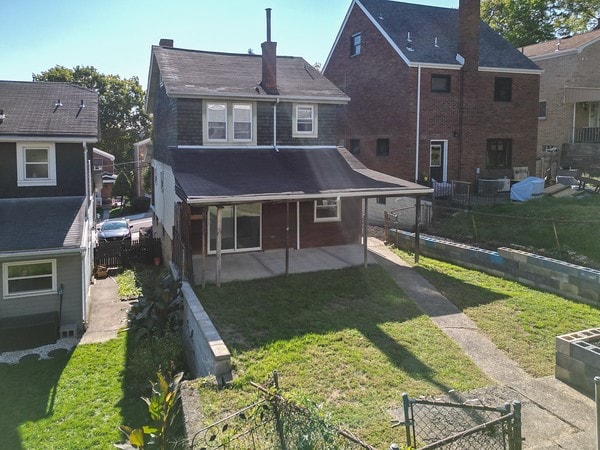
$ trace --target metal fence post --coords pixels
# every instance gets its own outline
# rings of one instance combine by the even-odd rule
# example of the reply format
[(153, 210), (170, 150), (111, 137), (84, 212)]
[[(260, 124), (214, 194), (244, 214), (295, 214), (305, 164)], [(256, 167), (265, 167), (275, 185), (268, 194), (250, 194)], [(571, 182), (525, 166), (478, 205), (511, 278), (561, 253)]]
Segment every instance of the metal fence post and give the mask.
[(514, 401), (513, 404), (514, 417), (513, 422), (513, 445), (512, 450), (522, 450), (522, 435), (521, 430), (522, 426), (521, 417), (521, 401)]
[(403, 393), (402, 396), (403, 402), (404, 418), (404, 422), (406, 433), (406, 438), (407, 446), (412, 446), (411, 435), (411, 431), (410, 431), (412, 423), (412, 418), (409, 413), (410, 401), (407, 393)]
[(595, 389), (595, 393), (596, 415), (596, 449), (600, 450), (600, 401), (599, 403), (600, 397), (600, 391), (599, 387), (600, 383), (600, 376), (594, 376)]
[[(281, 419), (280, 411), (278, 403), (278, 398), (274, 395), (271, 401), (273, 405), (277, 431), (280, 442), (280, 448), (283, 450), (287, 450), (287, 446), (286, 444), (283, 423)], [(275, 393), (279, 395), (279, 385), (278, 374), (277, 370), (273, 370), (273, 381), (275, 389)]]

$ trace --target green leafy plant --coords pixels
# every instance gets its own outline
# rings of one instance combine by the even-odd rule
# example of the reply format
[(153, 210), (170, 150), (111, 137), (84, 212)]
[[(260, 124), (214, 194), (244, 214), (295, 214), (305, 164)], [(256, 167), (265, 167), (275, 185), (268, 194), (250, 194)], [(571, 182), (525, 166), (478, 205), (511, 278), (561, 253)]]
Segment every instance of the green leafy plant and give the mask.
[(136, 448), (141, 449), (151, 448), (166, 449), (169, 442), (170, 432), (173, 426), (176, 417), (180, 409), (180, 396), (181, 384), (183, 377), (183, 372), (179, 372), (174, 377), (169, 374), (164, 374), (159, 370), (157, 373), (157, 382), (151, 382), (152, 392), (150, 397), (142, 397), (142, 399), (147, 405), (151, 421), (150, 425), (145, 425), (139, 428), (132, 428), (123, 424), (119, 428), (127, 437), (127, 442), (123, 444), (115, 444), (115, 447), (127, 450)]
[(174, 330), (178, 328), (180, 324), (180, 313), (182, 306), (181, 287), (183, 283), (179, 280), (175, 280), (170, 276), (164, 276), (157, 287), (151, 292), (142, 296), (139, 300), (132, 308), (130, 312), (130, 327), (134, 332), (134, 337), (136, 341), (147, 336), (162, 336), (166, 330)]

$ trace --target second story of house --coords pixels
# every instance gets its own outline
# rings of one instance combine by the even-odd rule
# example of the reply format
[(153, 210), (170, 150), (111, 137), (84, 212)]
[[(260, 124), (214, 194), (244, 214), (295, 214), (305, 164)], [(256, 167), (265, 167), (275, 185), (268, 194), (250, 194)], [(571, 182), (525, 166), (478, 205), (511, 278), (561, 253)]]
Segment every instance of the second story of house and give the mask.
[[(460, 0), (458, 10), (389, 0), (352, 0), (322, 72), (353, 100), (344, 108), (339, 130), (339, 139), (369, 167), (407, 179), (433, 175), (433, 166), (445, 166), (437, 179), (470, 179), (485, 172), (490, 177), (511, 176), (513, 166), (534, 166), (537, 119), (537, 103), (540, 69), (480, 19), (479, 0)], [(434, 148), (439, 149), (440, 142), (445, 158), (441, 163)]]
[(94, 173), (102, 173), (113, 174), (115, 167), (115, 156), (103, 150), (93, 147), (93, 162), (92, 166)]
[(98, 94), (94, 91), (67, 83), (51, 82), (0, 81), (0, 198), (50, 197), (57, 196), (82, 196), (86, 194), (86, 175), (89, 171), (92, 158), (92, 144), (98, 141), (99, 120), (98, 111)]
[(539, 106), (539, 121), (538, 142), (540, 149), (548, 151), (559, 148), (564, 144), (593, 144), (600, 145), (600, 29), (596, 29), (589, 32), (523, 47), (523, 52), (545, 71), (541, 76)]
[(336, 146), (336, 121), (337, 107), (350, 101), (348, 97), (301, 57), (276, 56), (276, 42), (271, 41), (269, 25), (266, 40), (262, 45), (262, 55), (209, 52), (175, 48), (171, 40), (161, 40), (161, 45), (152, 47), (151, 64), (148, 83), (147, 110), (153, 114), (154, 159), (168, 162), (167, 149), (203, 147), (229, 148)]

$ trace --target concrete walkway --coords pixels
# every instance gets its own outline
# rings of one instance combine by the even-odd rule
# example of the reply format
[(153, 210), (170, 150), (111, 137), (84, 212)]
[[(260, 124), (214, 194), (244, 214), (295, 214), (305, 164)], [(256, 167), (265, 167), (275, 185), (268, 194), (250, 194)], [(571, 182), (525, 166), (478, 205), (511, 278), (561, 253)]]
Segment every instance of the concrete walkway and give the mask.
[(374, 238), (369, 238), (368, 247), (378, 263), (385, 269), (401, 288), (438, 327), (459, 345), (462, 349), (486, 375), (499, 384), (458, 396), (461, 401), (476, 398), (487, 405), (495, 406), (518, 400), (522, 402), (524, 449), (596, 449), (596, 426), (595, 405), (592, 400), (552, 377), (532, 378), (504, 353), (498, 349), (484, 334), (479, 331), (475, 323), (459, 310), (427, 281), (379, 240)]
[(130, 302), (119, 300), (117, 285), (115, 279), (110, 276), (104, 279), (96, 279), (94, 283), (91, 287), (90, 297), (91, 307), (90, 316), (88, 319), (88, 326), (81, 339), (80, 344), (104, 342), (117, 337), (118, 331), (127, 326), (127, 312), (130, 307)]

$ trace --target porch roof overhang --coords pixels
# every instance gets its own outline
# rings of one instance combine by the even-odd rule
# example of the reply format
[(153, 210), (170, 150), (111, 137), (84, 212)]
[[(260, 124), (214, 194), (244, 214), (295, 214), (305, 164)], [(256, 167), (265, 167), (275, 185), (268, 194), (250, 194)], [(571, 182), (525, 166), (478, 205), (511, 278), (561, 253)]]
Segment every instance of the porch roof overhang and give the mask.
[(273, 148), (172, 149), (176, 194), (190, 205), (216, 205), (263, 202), (278, 202), (308, 200), (336, 197), (345, 198), (363, 198), (387, 196), (416, 196), (430, 194), (433, 189), (368, 169), (343, 147), (319, 148)]
[(565, 91), (564, 98), (565, 103), (593, 102), (600, 101), (600, 88), (596, 87), (565, 87)]

